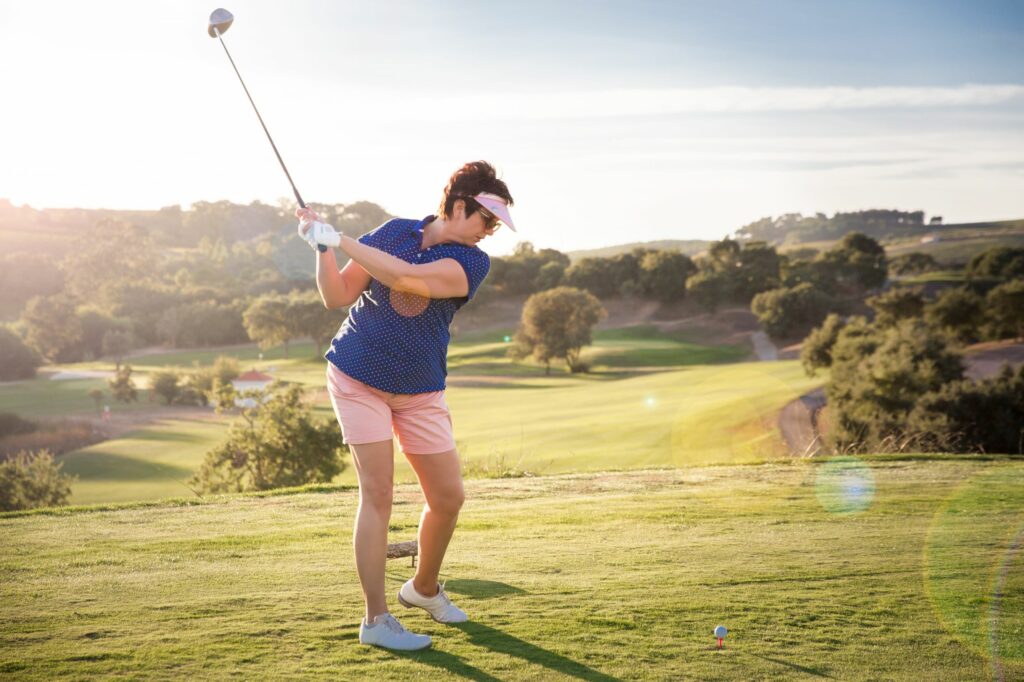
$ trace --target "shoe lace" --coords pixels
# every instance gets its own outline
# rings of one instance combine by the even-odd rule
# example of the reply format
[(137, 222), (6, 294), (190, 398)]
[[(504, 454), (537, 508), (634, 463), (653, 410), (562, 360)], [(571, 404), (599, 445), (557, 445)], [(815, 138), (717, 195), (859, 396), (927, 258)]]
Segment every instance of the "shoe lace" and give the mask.
[(442, 601), (446, 604), (450, 604), (452, 600), (450, 600), (445, 592), (445, 582), (442, 582), (439, 587), (439, 589), (437, 597), (441, 598)]
[(382, 621), (382, 623), (385, 625), (391, 630), (398, 634), (405, 632), (405, 628), (399, 623), (395, 617), (388, 613)]

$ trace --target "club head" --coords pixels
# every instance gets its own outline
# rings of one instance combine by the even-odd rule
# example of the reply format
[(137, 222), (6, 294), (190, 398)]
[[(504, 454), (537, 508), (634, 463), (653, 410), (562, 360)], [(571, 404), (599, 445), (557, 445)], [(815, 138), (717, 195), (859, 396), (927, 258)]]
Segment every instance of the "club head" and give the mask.
[(222, 8), (218, 8), (211, 13), (209, 20), (208, 33), (210, 37), (217, 37), (218, 31), (221, 35), (226, 32), (233, 22), (233, 15), (227, 10)]

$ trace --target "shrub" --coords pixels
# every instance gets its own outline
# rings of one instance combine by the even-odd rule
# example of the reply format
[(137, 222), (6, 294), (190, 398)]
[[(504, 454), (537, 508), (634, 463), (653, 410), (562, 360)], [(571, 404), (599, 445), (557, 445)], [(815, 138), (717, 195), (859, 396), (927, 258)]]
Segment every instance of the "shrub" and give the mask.
[(802, 364), (808, 376), (814, 376), (816, 370), (830, 367), (832, 362), (832, 349), (846, 323), (838, 314), (832, 313), (826, 317), (822, 325), (813, 330), (803, 341), (800, 357)]
[(158, 369), (151, 373), (149, 379), (151, 388), (155, 394), (161, 397), (166, 405), (169, 405), (177, 399), (181, 390), (179, 383), (179, 372), (169, 369)]
[(779, 288), (757, 294), (752, 300), (751, 309), (767, 333), (773, 337), (783, 339), (802, 337), (823, 321), (833, 303), (831, 297), (809, 284), (805, 283), (789, 288)]
[(907, 417), (920, 398), (927, 393), (939, 390), (944, 384), (961, 379), (963, 375), (962, 356), (957, 349), (948, 347), (948, 339), (920, 319), (900, 321), (896, 326), (881, 330), (871, 325), (849, 324), (841, 331), (832, 351), (832, 371), (826, 390), (832, 427), (830, 436), (835, 445), (845, 450), (882, 450), (884, 441), (905, 433)]
[(0, 438), (16, 434), (29, 433), (35, 431), (38, 427), (36, 423), (25, 419), (14, 413), (4, 412), (0, 414)]
[(254, 407), (242, 409), (241, 417), (231, 424), (227, 441), (208, 452), (201, 468), (188, 482), (202, 491), (215, 493), (261, 490), (320, 482), (328, 482), (343, 470), (342, 443), (336, 424), (329, 421), (311, 421), (311, 407), (304, 403), (302, 389), (296, 385), (285, 387), (278, 381), (264, 392), (250, 391), (243, 392), (256, 398)]
[(1000, 285), (989, 291), (986, 297), (987, 318), (986, 331), (987, 337), (996, 339), (1024, 337), (1024, 279), (1010, 281)]
[(110, 388), (112, 397), (117, 401), (127, 403), (137, 401), (138, 396), (136, 387), (131, 377), (132, 370), (130, 365), (126, 364), (116, 370), (115, 376), (108, 380), (108, 384)]
[(921, 289), (897, 287), (876, 296), (867, 299), (866, 304), (873, 309), (876, 315), (875, 322), (880, 327), (887, 327), (895, 325), (898, 321), (922, 316), (924, 308), (924, 299)]
[(77, 479), (60, 473), (61, 464), (55, 464), (51, 453), (44, 450), (35, 453), (23, 451), (5, 461), (0, 463), (0, 511), (9, 511), (61, 505), (65, 504), (70, 494), (70, 484)]
[(41, 357), (24, 343), (20, 337), (6, 327), (0, 326), (0, 380), (8, 380), (29, 379), (35, 376), (36, 370), (41, 363)]
[(963, 380), (950, 383), (921, 397), (908, 419), (908, 432), (915, 442), (916, 447), (927, 450), (1021, 454), (1024, 450), (1024, 365), (1013, 370), (1005, 364), (999, 375), (982, 381)]
[(966, 268), (966, 274), (969, 279), (1010, 279), (1024, 276), (1024, 248), (997, 246), (976, 255), (970, 260)]
[(946, 330), (960, 341), (967, 343), (979, 340), (980, 332), (984, 318), (984, 301), (981, 296), (964, 288), (946, 290), (934, 301), (926, 305), (924, 312), (925, 319), (935, 327)]

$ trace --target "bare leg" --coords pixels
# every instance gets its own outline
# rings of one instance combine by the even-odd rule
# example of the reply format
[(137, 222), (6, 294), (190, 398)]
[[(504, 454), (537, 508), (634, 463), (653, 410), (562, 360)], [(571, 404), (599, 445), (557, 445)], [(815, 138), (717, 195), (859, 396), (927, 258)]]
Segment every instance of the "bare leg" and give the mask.
[(441, 453), (423, 455), (405, 454), (415, 471), (427, 502), (421, 516), (418, 538), (418, 567), (412, 583), (417, 592), (424, 596), (434, 596), (438, 591), (438, 576), (443, 559), (457, 523), (459, 511), (464, 501), (464, 493), (457, 449)]
[(353, 541), (357, 571), (364, 593), (367, 623), (372, 623), (376, 616), (388, 611), (385, 595), (385, 570), (389, 521), (392, 507), (394, 458), (392, 440), (371, 443), (350, 445), (358, 476), (360, 493), (354, 529)]

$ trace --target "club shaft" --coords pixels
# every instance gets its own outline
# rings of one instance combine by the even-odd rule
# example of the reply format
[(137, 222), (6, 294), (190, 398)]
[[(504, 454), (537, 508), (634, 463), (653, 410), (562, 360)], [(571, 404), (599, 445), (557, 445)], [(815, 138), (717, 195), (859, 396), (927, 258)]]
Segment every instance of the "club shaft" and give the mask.
[(239, 71), (230, 54), (221, 36), (219, 31), (216, 31), (219, 40), (241, 84), (254, 110), (265, 133), (282, 168), (292, 188), (300, 207), (307, 208), (301, 197), (269, 132), (241, 76)]

